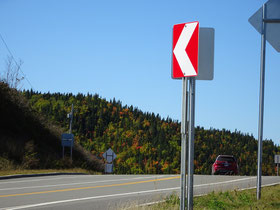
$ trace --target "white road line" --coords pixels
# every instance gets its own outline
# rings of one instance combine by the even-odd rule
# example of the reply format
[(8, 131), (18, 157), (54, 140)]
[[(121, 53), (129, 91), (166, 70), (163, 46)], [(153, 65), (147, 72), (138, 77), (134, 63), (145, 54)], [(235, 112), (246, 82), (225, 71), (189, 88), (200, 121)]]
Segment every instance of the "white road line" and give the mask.
[[(266, 187), (273, 186), (280, 184), (280, 182), (276, 182), (278, 183), (274, 183), (263, 185), (262, 186), (262, 187)], [(256, 187), (255, 185), (254, 187), (250, 187), (242, 189), (237, 189), (240, 191), (252, 189), (255, 189)]]
[(4, 188), (0, 189), (0, 191), (16, 190), (25, 189), (42, 188), (54, 187), (65, 186), (76, 185), (91, 184), (107, 182), (114, 182), (123, 181), (145, 179), (156, 178), (160, 178), (164, 176), (165, 175), (158, 175), (160, 176), (155, 176), (141, 177), (137, 177), (126, 179), (119, 179), (109, 180), (105, 180), (90, 182), (86, 182), (68, 183), (66, 184), (50, 185), (32, 186), (24, 187)]
[(198, 187), (209, 186), (214, 185), (225, 184), (239, 181), (243, 181), (252, 179), (256, 179), (256, 177), (247, 177), (249, 178), (244, 178), (232, 180), (225, 181), (221, 182), (217, 182), (206, 184), (194, 185), (194, 187)]
[(174, 187), (176, 188), (172, 188), (153, 190), (143, 191), (126, 193), (116, 194), (99, 196), (89, 197), (74, 199), (65, 200), (49, 202), (42, 203), (36, 204), (27, 205), (11, 207), (1, 208), (0, 210), (12, 210), (23, 209), (32, 208), (36, 207), (49, 205), (56, 204), (66, 203), (68, 202), (81, 201), (95, 199), (99, 199), (104, 198), (121, 196), (136, 195), (148, 193), (152, 193), (162, 191), (170, 191), (179, 189), (181, 187)]
[[(179, 187), (172, 187), (174, 188), (169, 188), (153, 190), (141, 191), (137, 192), (133, 192), (117, 194), (106, 195), (90, 197), (81, 198), (64, 200), (49, 202), (34, 204), (18, 206), (13, 207), (9, 207), (1, 208), (0, 210), (10, 210), (25, 209), (37, 207), (42, 206), (57, 204), (65, 203), (70, 202), (80, 201), (96, 199), (107, 198), (111, 197), (124, 196), (141, 194), (158, 192), (167, 191), (171, 191), (178, 190), (181, 188)], [(196, 187), (210, 185), (226, 184), (228, 183), (242, 181), (250, 179), (255, 179), (255, 177), (251, 177), (249, 178), (245, 178), (233, 180), (226, 181), (215, 183), (204, 184), (198, 185), (194, 185), (194, 187)], [(274, 185), (279, 184), (280, 184), (280, 183), (274, 183)]]

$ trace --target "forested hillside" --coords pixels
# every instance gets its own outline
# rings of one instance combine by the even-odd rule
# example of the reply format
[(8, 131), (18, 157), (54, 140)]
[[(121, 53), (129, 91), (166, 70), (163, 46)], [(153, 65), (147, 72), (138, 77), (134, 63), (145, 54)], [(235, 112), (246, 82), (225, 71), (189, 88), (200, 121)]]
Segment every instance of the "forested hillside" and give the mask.
[[(107, 101), (96, 94), (94, 95), (73, 94), (49, 93), (43, 94), (31, 91), (24, 91), (23, 94), (27, 98), (34, 109), (43, 114), (67, 130), (69, 121), (66, 117), (70, 110), (73, 102), (75, 111), (74, 113), (73, 132), (77, 143), (81, 145), (95, 155), (101, 158), (103, 153), (109, 148), (113, 149), (118, 156), (114, 163), (115, 167), (114, 172), (120, 174), (129, 174), (180, 173), (180, 123), (169, 118), (163, 119), (158, 115), (151, 113), (144, 113), (140, 110), (132, 106), (122, 105), (120, 101), (113, 100)], [(211, 166), (218, 154), (233, 154), (238, 160), (241, 175), (256, 175), (257, 161), (257, 142), (252, 135), (242, 133), (238, 131), (232, 132), (224, 129), (220, 130), (213, 129), (207, 130), (201, 127), (197, 127), (195, 133), (195, 174), (211, 174)], [(274, 155), (280, 152), (280, 148), (275, 145), (270, 139), (263, 142), (263, 174), (268, 175), (275, 174)]]
[(94, 171), (103, 171), (104, 165), (102, 162), (79, 145), (75, 145), (73, 152), (73, 161), (66, 157), (62, 159), (61, 135), (62, 131), (60, 127), (55, 125), (39, 113), (34, 112), (27, 100), (23, 97), (21, 92), (9, 87), (6, 83), (0, 82), (0, 146), (0, 170), (31, 169), (62, 169), (79, 167)]

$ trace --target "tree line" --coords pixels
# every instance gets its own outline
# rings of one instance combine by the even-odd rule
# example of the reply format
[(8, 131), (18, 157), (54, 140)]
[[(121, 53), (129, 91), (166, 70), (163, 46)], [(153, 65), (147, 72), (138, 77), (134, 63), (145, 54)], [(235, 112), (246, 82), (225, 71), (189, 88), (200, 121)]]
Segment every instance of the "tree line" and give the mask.
[[(41, 93), (28, 90), (22, 93), (28, 100), (32, 107), (35, 111), (43, 114), (54, 122), (68, 131), (69, 125), (69, 120), (66, 116), (71, 110), (71, 105), (74, 104), (74, 115), (72, 131), (75, 136), (75, 141), (93, 154), (102, 159), (102, 155), (106, 150), (110, 148), (118, 155), (114, 163), (114, 173), (119, 174), (173, 174), (180, 173), (180, 153), (181, 149), (180, 126), (180, 122), (167, 118), (162, 118), (157, 114), (141, 111), (136, 107), (124, 105), (121, 102), (114, 99), (108, 101), (102, 98), (97, 94), (83, 94)], [(245, 134), (237, 130), (233, 132), (225, 129), (220, 130), (216, 129), (205, 129), (202, 127), (196, 127), (195, 132), (195, 151), (194, 166), (196, 174), (210, 174), (212, 165), (218, 154), (228, 154), (233, 155), (237, 158), (241, 175), (256, 175), (257, 167), (257, 142), (253, 135)], [(274, 144), (272, 140), (263, 140), (263, 175), (270, 175), (275, 174), (274, 155), (280, 152), (280, 147)]]

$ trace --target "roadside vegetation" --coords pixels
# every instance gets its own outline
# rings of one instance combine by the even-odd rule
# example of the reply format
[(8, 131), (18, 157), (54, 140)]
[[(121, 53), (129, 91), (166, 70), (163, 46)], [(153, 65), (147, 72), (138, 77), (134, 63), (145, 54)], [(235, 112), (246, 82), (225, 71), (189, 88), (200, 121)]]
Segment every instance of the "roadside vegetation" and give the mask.
[(64, 160), (62, 157), (61, 135), (64, 131), (64, 129), (48, 119), (42, 114), (35, 111), (23, 95), (14, 88), (10, 88), (6, 83), (0, 82), (0, 136), (0, 170), (2, 174), (11, 174), (10, 172), (39, 169), (67, 169), (80, 168), (91, 171), (103, 171), (104, 167), (103, 162), (86, 150), (80, 145), (76, 143), (73, 149), (73, 161), (69, 157), (69, 148), (64, 149), (66, 152)]
[[(124, 105), (121, 102), (114, 99), (109, 101), (96, 94), (90, 94), (52, 93), (41, 93), (27, 90), (22, 93), (28, 100), (34, 110), (45, 115), (49, 119), (58, 124), (63, 128), (67, 129), (70, 121), (65, 116), (71, 111), (71, 105), (74, 104), (74, 116), (72, 129), (75, 136), (75, 140), (84, 148), (94, 155), (100, 158), (105, 151), (110, 148), (118, 155), (114, 162), (114, 174), (176, 174), (180, 173), (180, 142), (181, 137), (180, 132), (180, 123), (169, 118), (164, 119), (153, 113), (143, 112), (136, 107)], [(196, 127), (195, 132), (195, 151), (194, 164), (195, 174), (211, 174), (211, 166), (214, 162), (217, 156), (221, 154), (234, 155), (237, 159), (240, 170), (240, 175), (256, 175), (257, 169), (257, 141), (252, 135), (242, 133), (237, 130), (233, 132), (225, 129), (220, 130), (216, 129), (205, 129), (202, 127)], [(263, 140), (263, 175), (275, 175), (274, 155), (280, 152), (280, 147), (274, 144), (272, 140)]]
[[(280, 199), (279, 201), (280, 194), (280, 184), (275, 186), (265, 187), (262, 188), (262, 196), (260, 200), (256, 200), (256, 189), (253, 189), (240, 191), (236, 191), (238, 190), (215, 193), (213, 192), (209, 194), (204, 196), (194, 197), (194, 209), (220, 210), (235, 209), (280, 209)], [(176, 210), (180, 208), (180, 201), (177, 195), (173, 194), (167, 198), (165, 202), (161, 202), (161, 203), (149, 206), (141, 206), (129, 208), (129, 209), (134, 210)]]
[[(51, 93), (41, 93), (31, 90), (19, 91), (15, 88), (20, 85), (13, 82), (6, 84), (0, 77), (0, 145), (0, 171), (32, 169), (61, 169), (80, 168), (92, 171), (104, 171), (103, 153), (110, 148), (116, 153), (117, 157), (114, 161), (114, 174), (180, 174), (180, 155), (181, 147), (180, 122), (168, 118), (162, 118), (157, 114), (141, 111), (136, 107), (124, 105), (115, 99), (108, 101), (97, 94), (93, 94)], [(239, 175), (256, 175), (257, 167), (257, 141), (252, 135), (242, 133), (237, 130), (233, 132), (225, 129), (220, 130), (211, 128), (195, 127), (195, 141), (194, 174), (211, 174), (211, 166), (219, 154), (235, 155), (239, 166)], [(263, 140), (263, 156), (262, 175), (276, 175), (276, 168), (274, 161), (274, 155), (280, 153), (280, 146), (275, 145), (272, 140)], [(75, 136), (75, 145), (73, 151), (73, 161), (68, 158), (62, 159), (61, 134), (67, 132), (69, 128), (69, 120), (66, 116), (70, 112), (72, 104), (74, 104), (74, 115), (72, 131)], [(70, 156), (70, 148), (65, 148), (66, 157)]]

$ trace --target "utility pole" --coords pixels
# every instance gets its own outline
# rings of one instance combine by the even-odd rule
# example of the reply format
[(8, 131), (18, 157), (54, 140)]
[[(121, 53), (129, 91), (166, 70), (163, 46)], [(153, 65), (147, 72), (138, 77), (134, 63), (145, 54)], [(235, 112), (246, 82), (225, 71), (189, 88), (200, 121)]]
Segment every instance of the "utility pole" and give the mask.
[(66, 116), (69, 118), (70, 118), (69, 132), (70, 135), (72, 132), (72, 125), (73, 117), (74, 107), (72, 103), (72, 105), (71, 112)]
[[(72, 134), (72, 125), (73, 119), (74, 107), (72, 103), (71, 112), (66, 116), (69, 118), (70, 118), (69, 133), (70, 134)], [(73, 145), (71, 144), (70, 152), (71, 160), (72, 162), (72, 151)], [(74, 142), (73, 143), (74, 145)]]

